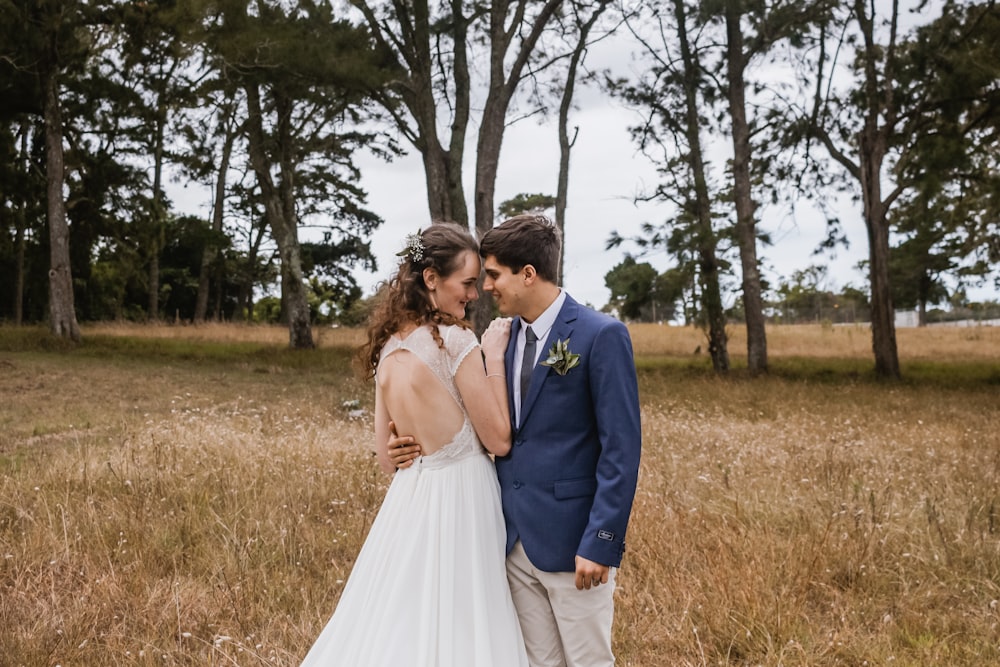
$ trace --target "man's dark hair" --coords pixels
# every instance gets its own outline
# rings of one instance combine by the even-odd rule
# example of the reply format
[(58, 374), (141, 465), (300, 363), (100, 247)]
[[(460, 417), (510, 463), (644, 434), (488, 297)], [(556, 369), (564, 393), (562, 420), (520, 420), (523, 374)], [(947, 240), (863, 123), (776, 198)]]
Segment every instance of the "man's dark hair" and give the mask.
[(557, 283), (557, 277), (561, 245), (560, 233), (551, 220), (542, 215), (524, 214), (508, 219), (486, 232), (481, 239), (479, 251), (483, 258), (493, 255), (500, 264), (510, 268), (512, 272), (517, 273), (525, 266), (531, 264), (541, 278), (553, 283)]

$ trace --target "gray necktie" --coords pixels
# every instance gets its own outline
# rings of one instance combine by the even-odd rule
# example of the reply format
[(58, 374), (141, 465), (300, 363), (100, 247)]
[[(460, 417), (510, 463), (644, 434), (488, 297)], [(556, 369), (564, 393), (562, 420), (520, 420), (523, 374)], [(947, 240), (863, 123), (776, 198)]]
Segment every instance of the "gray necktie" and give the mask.
[(535, 363), (535, 354), (537, 337), (529, 325), (525, 330), (525, 337), (526, 339), (520, 372), (520, 398), (522, 406), (525, 400), (530, 381), (531, 374)]

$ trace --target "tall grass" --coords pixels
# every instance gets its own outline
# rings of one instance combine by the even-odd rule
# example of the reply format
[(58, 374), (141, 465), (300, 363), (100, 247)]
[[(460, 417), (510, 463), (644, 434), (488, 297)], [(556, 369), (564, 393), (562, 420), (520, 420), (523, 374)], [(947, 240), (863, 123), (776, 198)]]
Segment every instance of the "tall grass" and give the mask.
[[(751, 381), (738, 371), (729, 380), (712, 377), (695, 331), (646, 325), (632, 328), (640, 369), (644, 446), (641, 475), (617, 597), (615, 645), (620, 665), (979, 665), (1000, 662), (1000, 537), (998, 530), (1000, 332), (988, 329), (899, 332), (906, 383), (884, 384), (869, 377), (868, 331), (817, 327), (769, 330), (774, 373)], [(347, 358), (359, 332), (331, 329), (314, 352), (287, 353), (280, 330), (252, 327), (87, 328), (83, 348), (66, 348), (10, 328), (0, 333), (0, 665), (296, 665), (328, 618), (388, 483), (370, 457), (371, 425), (366, 417), (350, 418), (356, 404), (371, 409), (371, 387), (352, 375)], [(732, 352), (739, 365), (738, 332), (732, 332)]]

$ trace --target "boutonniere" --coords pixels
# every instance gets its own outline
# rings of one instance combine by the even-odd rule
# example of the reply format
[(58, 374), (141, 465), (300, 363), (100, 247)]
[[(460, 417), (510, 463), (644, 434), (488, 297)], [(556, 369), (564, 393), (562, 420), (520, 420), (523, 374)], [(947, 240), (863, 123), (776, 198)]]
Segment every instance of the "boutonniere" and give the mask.
[(570, 340), (568, 337), (565, 341), (561, 340), (556, 340), (548, 352), (548, 357), (540, 364), (551, 367), (554, 371), (560, 375), (566, 375), (569, 371), (580, 363), (580, 355), (573, 353), (569, 350), (569, 344)]

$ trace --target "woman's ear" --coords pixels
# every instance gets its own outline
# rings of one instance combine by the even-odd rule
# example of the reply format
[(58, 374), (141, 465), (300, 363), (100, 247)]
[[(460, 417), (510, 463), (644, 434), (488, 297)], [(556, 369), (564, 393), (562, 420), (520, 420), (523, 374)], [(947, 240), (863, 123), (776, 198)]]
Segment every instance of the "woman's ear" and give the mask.
[(436, 290), (437, 282), (439, 278), (438, 272), (434, 268), (428, 267), (423, 270), (422, 275), (425, 284), (429, 291)]

